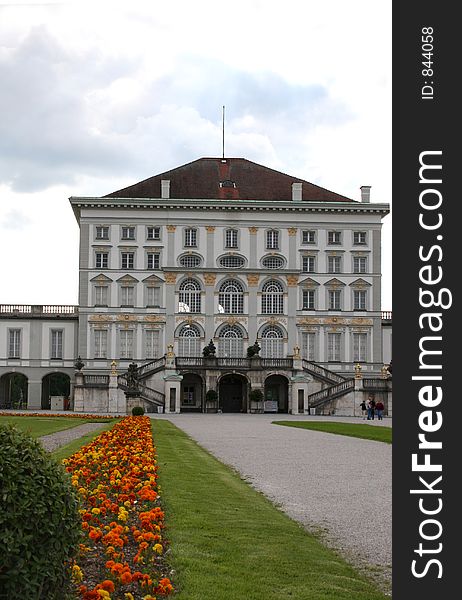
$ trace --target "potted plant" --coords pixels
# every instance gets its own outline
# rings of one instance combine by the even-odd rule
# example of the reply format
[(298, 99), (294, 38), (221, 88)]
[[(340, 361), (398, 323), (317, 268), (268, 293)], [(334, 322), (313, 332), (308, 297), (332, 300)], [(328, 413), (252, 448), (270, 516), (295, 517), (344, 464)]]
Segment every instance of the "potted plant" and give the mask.
[(216, 390), (210, 389), (206, 392), (206, 412), (217, 412), (217, 406), (218, 394)]
[(263, 403), (264, 397), (263, 393), (261, 389), (252, 389), (249, 394), (250, 406), (250, 412), (263, 412)]

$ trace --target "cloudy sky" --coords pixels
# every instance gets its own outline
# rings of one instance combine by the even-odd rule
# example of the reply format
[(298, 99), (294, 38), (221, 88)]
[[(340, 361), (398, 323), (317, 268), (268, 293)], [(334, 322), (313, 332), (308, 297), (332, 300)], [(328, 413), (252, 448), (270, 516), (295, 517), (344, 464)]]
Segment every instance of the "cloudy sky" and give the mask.
[[(77, 304), (78, 292), (78, 228), (67, 198), (103, 195), (203, 156), (222, 155), (222, 105), (226, 105), (226, 156), (239, 156), (302, 178), (359, 201), (361, 185), (371, 185), (372, 202), (391, 202), (391, 0), (330, 0), (324, 3), (317, 0), (238, 0), (225, 4), (207, 0), (158, 2), (139, 0), (0, 1), (0, 303), (43, 304)], [(391, 216), (387, 216), (383, 227), (383, 310), (391, 309)]]

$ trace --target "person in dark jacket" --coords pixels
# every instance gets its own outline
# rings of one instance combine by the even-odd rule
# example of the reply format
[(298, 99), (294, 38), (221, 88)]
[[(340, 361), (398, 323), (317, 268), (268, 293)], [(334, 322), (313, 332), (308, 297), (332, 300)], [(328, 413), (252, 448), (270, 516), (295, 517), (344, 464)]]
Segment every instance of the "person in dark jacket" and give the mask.
[(378, 421), (379, 420), (383, 420), (383, 416), (382, 416), (384, 408), (384, 404), (379, 400), (376, 404), (376, 408)]

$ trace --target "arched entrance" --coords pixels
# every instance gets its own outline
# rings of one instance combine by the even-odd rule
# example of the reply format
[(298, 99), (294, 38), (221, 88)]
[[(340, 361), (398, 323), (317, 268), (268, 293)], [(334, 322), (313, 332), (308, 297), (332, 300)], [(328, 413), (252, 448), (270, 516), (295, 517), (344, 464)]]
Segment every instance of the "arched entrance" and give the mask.
[(264, 394), (265, 398), (265, 411), (269, 412), (288, 413), (288, 380), (283, 375), (270, 375), (265, 381), (265, 390)]
[(28, 379), (25, 375), (18, 373), (7, 373), (0, 377), (0, 408), (7, 409), (27, 409)]
[(183, 379), (181, 383), (181, 412), (201, 412), (203, 403), (203, 382), (201, 377), (198, 374), (188, 373), (183, 374)]
[(224, 376), (220, 379), (218, 388), (219, 398), (219, 409), (223, 412), (239, 413), (240, 412), (247, 412), (247, 390), (248, 386), (247, 381), (242, 375), (236, 374), (229, 374)]
[[(41, 408), (44, 409), (50, 409), (51, 405), (51, 396), (61, 396), (69, 400), (70, 392), (70, 377), (66, 374), (58, 372), (47, 374), (42, 379), (42, 385)], [(68, 408), (65, 405), (64, 408)]]

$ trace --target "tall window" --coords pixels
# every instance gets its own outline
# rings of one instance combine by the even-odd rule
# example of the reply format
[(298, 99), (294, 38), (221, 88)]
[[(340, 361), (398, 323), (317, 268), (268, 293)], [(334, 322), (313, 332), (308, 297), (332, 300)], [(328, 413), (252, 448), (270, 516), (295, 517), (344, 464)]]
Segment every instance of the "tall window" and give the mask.
[(51, 354), (50, 359), (63, 359), (63, 330), (51, 330)]
[(187, 247), (196, 247), (197, 245), (197, 230), (194, 228), (186, 228), (184, 231), (184, 246)]
[(353, 241), (354, 245), (365, 245), (366, 243), (366, 232), (364, 231), (357, 231), (353, 232)]
[(311, 273), (315, 272), (315, 257), (313, 256), (302, 256), (302, 271), (304, 272)]
[(329, 290), (328, 293), (328, 304), (329, 310), (341, 310), (341, 291), (339, 290)]
[(273, 358), (283, 358), (283, 333), (279, 327), (271, 326), (267, 326), (262, 333), (261, 345), (262, 351), (262, 357)]
[(107, 358), (107, 337), (108, 333), (107, 330), (94, 330), (94, 358)]
[(147, 252), (147, 268), (151, 270), (159, 270), (160, 268), (160, 253), (156, 252), (157, 253), (153, 253), (149, 252), (148, 254)]
[(157, 286), (148, 286), (146, 289), (146, 305), (155, 307), (160, 306), (160, 288)]
[(284, 306), (283, 289), (282, 285), (277, 281), (272, 280), (265, 283), (262, 289), (262, 314), (282, 314)]
[(315, 242), (315, 231), (313, 230), (303, 230), (302, 233), (302, 244), (314, 244)]
[(133, 352), (134, 330), (120, 330), (120, 359), (129, 359), (133, 358)]
[(232, 314), (243, 314), (243, 300), (244, 294), (242, 285), (236, 280), (227, 280), (220, 286), (219, 295), (219, 302), (218, 311), (223, 313)]
[(181, 283), (179, 294), (179, 312), (197, 313), (201, 313), (201, 298), (200, 285), (195, 279), (187, 279)]
[(133, 269), (134, 267), (134, 252), (122, 252), (121, 255), (121, 268), (124, 269)]
[(106, 285), (96, 285), (95, 288), (95, 305), (98, 306), (108, 306), (108, 286)]
[(328, 244), (333, 245), (337, 245), (341, 244), (341, 232), (337, 231), (328, 231)]
[(277, 230), (268, 230), (266, 233), (266, 248), (269, 249), (279, 249), (279, 231)]
[(336, 362), (340, 361), (341, 347), (341, 333), (328, 333), (328, 361), (332, 361)]
[(134, 286), (121, 286), (121, 306), (134, 306), (134, 290), (135, 290)]
[(151, 359), (159, 357), (159, 330), (151, 330), (149, 329), (145, 331), (145, 359)]
[(8, 339), (8, 358), (19, 358), (21, 349), (21, 329), (10, 329), (8, 334), (9, 338)]
[(341, 257), (339, 256), (328, 256), (328, 273), (340, 273), (341, 271)]
[(122, 229), (122, 239), (130, 240), (134, 240), (135, 238), (135, 227), (133, 226), (123, 226)]
[(243, 331), (237, 326), (226, 325), (221, 330), (219, 337), (219, 356), (224, 357), (243, 357)]
[(366, 273), (367, 271), (367, 257), (355, 257), (357, 256), (353, 257), (353, 272), (356, 273)]
[(228, 248), (238, 248), (238, 230), (234, 229), (227, 229), (225, 233), (225, 247)]
[(147, 239), (154, 240), (160, 240), (160, 227), (148, 226), (147, 229)]
[(354, 290), (353, 292), (354, 310), (367, 310), (367, 291), (365, 290)]
[(353, 360), (356, 362), (365, 362), (367, 359), (367, 333), (353, 333)]
[(302, 310), (314, 310), (315, 308), (315, 290), (303, 290), (302, 293)]
[(179, 356), (188, 357), (196, 357), (201, 355), (200, 342), (200, 332), (196, 325), (184, 325), (179, 332), (179, 337), (178, 350)]
[(313, 332), (302, 332), (301, 339), (302, 344), (301, 351), (302, 357), (307, 360), (311, 361), (315, 361), (315, 346), (316, 334)]
[(104, 269), (108, 268), (108, 253), (106, 252), (96, 252), (95, 255), (95, 267), (99, 269)]
[(96, 226), (96, 239), (101, 240), (109, 240), (109, 227), (107, 226)]

